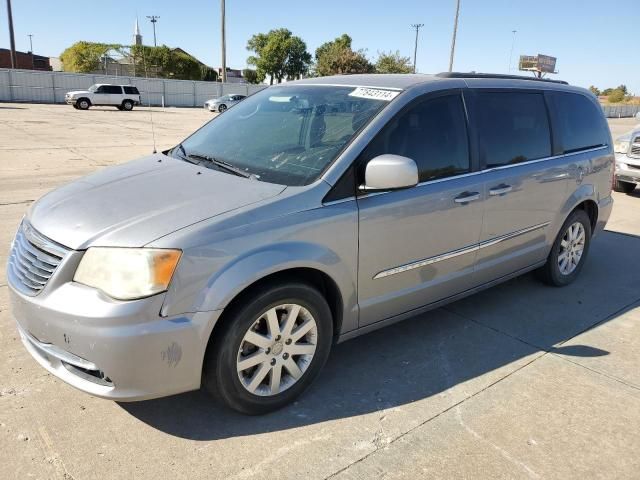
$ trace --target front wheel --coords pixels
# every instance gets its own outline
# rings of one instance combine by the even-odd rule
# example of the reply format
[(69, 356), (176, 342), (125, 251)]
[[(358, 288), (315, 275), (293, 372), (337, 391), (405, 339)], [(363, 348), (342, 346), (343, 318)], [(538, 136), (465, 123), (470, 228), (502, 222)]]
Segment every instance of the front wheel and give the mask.
[(85, 98), (80, 98), (76, 103), (77, 107), (81, 110), (87, 110), (90, 106), (91, 105), (89, 100)]
[(592, 234), (590, 218), (584, 210), (575, 210), (564, 223), (554, 242), (546, 263), (539, 271), (542, 280), (549, 285), (560, 287), (572, 283), (581, 271), (588, 253)]
[(228, 107), (224, 104), (220, 104), (222, 105), (219, 105), (218, 110), (219, 113), (223, 113), (227, 108)]
[(613, 187), (614, 191), (623, 193), (628, 194), (632, 193), (635, 190), (636, 186), (634, 183), (617, 180), (616, 180)]
[(225, 320), (222, 331), (214, 333), (215, 337), (210, 343), (205, 364), (204, 379), (205, 388), (229, 407), (245, 414), (263, 414), (280, 408), (292, 402), (312, 383), (325, 363), (330, 351), (333, 334), (333, 324), (331, 312), (324, 297), (314, 288), (305, 284), (287, 283), (258, 289), (248, 299), (232, 308)]

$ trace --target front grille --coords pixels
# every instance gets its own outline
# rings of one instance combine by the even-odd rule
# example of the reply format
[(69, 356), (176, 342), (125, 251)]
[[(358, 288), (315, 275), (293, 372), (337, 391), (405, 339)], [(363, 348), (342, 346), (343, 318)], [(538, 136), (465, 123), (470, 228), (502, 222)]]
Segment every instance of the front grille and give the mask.
[(66, 254), (69, 250), (36, 232), (27, 222), (23, 222), (17, 232), (9, 258), (8, 265), (8, 273), (13, 286), (26, 295), (35, 296), (42, 290)]

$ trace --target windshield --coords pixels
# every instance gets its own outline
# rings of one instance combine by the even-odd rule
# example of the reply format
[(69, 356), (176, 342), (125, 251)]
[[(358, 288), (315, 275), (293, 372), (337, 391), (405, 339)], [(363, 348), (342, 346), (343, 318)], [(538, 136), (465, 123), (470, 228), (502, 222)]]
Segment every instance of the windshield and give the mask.
[(90, 86), (88, 89), (88, 91), (93, 93), (97, 90), (98, 86), (98, 85), (93, 84), (95, 85)]
[[(238, 167), (262, 181), (292, 186), (309, 184), (317, 179), (361, 128), (388, 103), (388, 95), (375, 95), (379, 90), (349, 87), (296, 85), (284, 87), (270, 87), (246, 98), (236, 106), (205, 125), (182, 143), (185, 153), (205, 155)], [(178, 150), (174, 150), (174, 155), (180, 156)]]

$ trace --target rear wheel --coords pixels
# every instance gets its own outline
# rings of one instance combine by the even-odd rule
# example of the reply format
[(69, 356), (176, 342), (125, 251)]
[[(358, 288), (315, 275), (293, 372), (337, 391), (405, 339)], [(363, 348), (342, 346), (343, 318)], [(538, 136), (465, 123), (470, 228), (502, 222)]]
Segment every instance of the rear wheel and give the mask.
[(124, 100), (121, 106), (123, 110), (127, 111), (131, 111), (133, 108), (133, 102), (130, 100)]
[(222, 113), (223, 112), (227, 109), (227, 106), (224, 104), (222, 104), (218, 106), (218, 112)]
[(591, 235), (591, 221), (585, 210), (575, 210), (564, 223), (551, 249), (546, 263), (539, 271), (542, 280), (553, 286), (565, 286), (573, 282), (580, 272), (583, 266), (589, 250)]
[(333, 325), (331, 312), (324, 297), (314, 288), (305, 284), (287, 283), (258, 289), (246, 300), (230, 311), (221, 332), (215, 333), (215, 337), (210, 343), (205, 364), (204, 381), (205, 388), (215, 397), (231, 408), (246, 414), (263, 414), (280, 408), (290, 403), (308, 387), (319, 373), (329, 355), (333, 334)]
[(87, 110), (90, 106), (91, 105), (90, 101), (86, 98), (82, 98), (78, 100), (77, 100), (76, 104), (77, 108), (83, 110)]
[(635, 190), (636, 186), (634, 183), (617, 180), (616, 180), (614, 184), (614, 188), (613, 189), (617, 192), (628, 194), (632, 193)]

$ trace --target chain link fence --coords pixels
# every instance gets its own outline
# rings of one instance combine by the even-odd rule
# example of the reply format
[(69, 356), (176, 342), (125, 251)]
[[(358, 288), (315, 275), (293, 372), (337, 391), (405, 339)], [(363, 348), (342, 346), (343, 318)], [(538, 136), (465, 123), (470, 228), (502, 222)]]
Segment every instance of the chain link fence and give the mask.
[(0, 102), (60, 103), (64, 103), (65, 93), (74, 90), (85, 90), (90, 86), (97, 83), (132, 85), (136, 86), (140, 92), (143, 105), (190, 107), (202, 106), (207, 100), (229, 94), (239, 94), (248, 95), (263, 89), (267, 86), (238, 83), (227, 83), (120, 76), (109, 76), (94, 74), (81, 74), (61, 72), (42, 72), (29, 70), (7, 69), (0, 69)]

